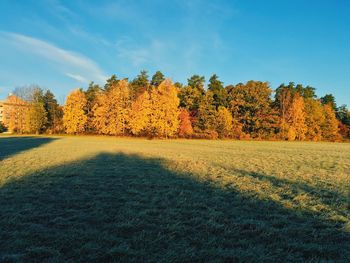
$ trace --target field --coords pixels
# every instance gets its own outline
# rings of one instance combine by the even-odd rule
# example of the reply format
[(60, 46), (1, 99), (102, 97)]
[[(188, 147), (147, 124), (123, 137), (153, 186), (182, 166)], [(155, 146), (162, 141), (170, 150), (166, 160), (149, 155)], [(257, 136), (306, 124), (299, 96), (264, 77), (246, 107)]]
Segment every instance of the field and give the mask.
[(189, 262), (215, 261), (220, 262), (296, 262), (300, 261), (319, 262), (349, 262), (350, 255), (350, 144), (228, 141), (126, 139), (106, 137), (0, 137), (0, 262), (110, 262), (114, 261)]

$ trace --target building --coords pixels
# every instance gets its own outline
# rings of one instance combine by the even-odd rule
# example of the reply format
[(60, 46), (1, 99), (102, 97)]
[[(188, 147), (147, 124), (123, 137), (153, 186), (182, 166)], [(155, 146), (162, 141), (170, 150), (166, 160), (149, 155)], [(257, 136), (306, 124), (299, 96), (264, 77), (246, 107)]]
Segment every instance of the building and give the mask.
[(26, 113), (30, 107), (28, 103), (20, 98), (14, 95), (10, 94), (5, 101), (0, 101), (0, 122), (1, 122), (12, 132), (17, 132), (22, 133), (25, 129), (25, 125)]

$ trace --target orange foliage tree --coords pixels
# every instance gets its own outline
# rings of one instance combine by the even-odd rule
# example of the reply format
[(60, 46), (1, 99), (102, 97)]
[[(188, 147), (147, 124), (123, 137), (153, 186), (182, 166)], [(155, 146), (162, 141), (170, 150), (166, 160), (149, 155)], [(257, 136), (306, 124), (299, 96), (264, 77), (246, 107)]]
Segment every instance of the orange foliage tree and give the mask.
[(65, 129), (68, 134), (77, 134), (85, 132), (85, 128), (87, 121), (87, 117), (85, 111), (86, 106), (87, 102), (85, 95), (83, 91), (78, 89), (71, 92), (68, 96), (63, 110), (64, 112), (63, 120), (63, 124)]
[(148, 131), (150, 124), (151, 113), (152, 113), (150, 96), (148, 92), (149, 91), (145, 91), (140, 95), (138, 96), (134, 102), (132, 102), (130, 115), (129, 122), (129, 127), (132, 134), (137, 135), (146, 135)]
[(289, 126), (288, 133), (288, 139), (291, 140), (304, 140), (307, 129), (305, 122), (305, 111), (304, 100), (299, 94), (295, 94), (293, 101), (289, 109), (288, 114), (288, 122)]
[(323, 123), (322, 126), (322, 135), (325, 140), (333, 141), (338, 140), (340, 136), (339, 133), (339, 122), (336, 118), (335, 112), (334, 111), (331, 105), (327, 104), (328, 105), (324, 105), (324, 114), (325, 118)]
[(193, 130), (192, 126), (191, 119), (189, 112), (185, 109), (181, 109), (180, 111), (179, 118), (180, 122), (179, 131), (179, 136), (183, 137), (187, 137), (192, 135), (193, 134)]

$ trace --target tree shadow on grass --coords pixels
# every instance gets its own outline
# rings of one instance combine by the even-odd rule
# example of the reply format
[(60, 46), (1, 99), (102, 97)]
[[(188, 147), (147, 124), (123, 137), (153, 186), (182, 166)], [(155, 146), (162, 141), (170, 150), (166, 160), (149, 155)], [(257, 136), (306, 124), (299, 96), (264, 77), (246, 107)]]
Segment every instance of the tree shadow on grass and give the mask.
[(234, 189), (221, 189), (210, 184), (199, 182), (192, 174), (182, 174), (169, 170), (162, 159), (147, 159), (135, 155), (113, 154), (100, 154), (94, 158), (83, 160), (79, 163), (52, 168), (25, 176), (20, 180), (9, 182), (0, 189), (0, 261), (48, 262), (115, 262), (119, 261), (150, 262), (204, 262), (211, 261), (226, 262), (327, 261), (347, 261), (350, 257), (350, 234), (341, 230), (341, 226), (323, 220), (312, 214), (288, 209), (273, 201), (264, 201), (246, 196)]
[(57, 139), (57, 138), (38, 137), (26, 136), (20, 137), (0, 137), (0, 161), (4, 159), (19, 153), (23, 151), (29, 150), (33, 148), (35, 148), (53, 141)]
[[(340, 215), (347, 217), (350, 212), (350, 186), (347, 185), (348, 192), (343, 194), (333, 190), (327, 189), (321, 186), (313, 186), (302, 181), (297, 181), (289, 179), (280, 178), (275, 176), (269, 175), (262, 173), (247, 171), (240, 169), (230, 169), (233, 174), (245, 177), (249, 176), (250, 177), (255, 178), (261, 181), (269, 182), (273, 188), (282, 191), (289, 189), (290, 193), (284, 197), (287, 199), (291, 199), (294, 195), (294, 197), (301, 194), (306, 194), (313, 198), (313, 200), (318, 200), (320, 204), (326, 205), (332, 208), (332, 210), (336, 212)], [(344, 182), (345, 184), (348, 182)], [(340, 206), (338, 205), (343, 204)]]

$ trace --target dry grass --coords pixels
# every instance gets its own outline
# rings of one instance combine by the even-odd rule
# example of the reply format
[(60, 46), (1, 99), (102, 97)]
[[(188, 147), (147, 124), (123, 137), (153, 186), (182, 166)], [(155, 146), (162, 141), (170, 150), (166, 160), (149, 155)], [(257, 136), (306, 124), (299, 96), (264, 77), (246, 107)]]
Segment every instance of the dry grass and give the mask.
[(120, 139), (101, 137), (0, 137), (0, 261), (11, 262), (46, 261), (50, 262), (123, 261), (181, 262), (186, 261), (242, 261), (246, 262), (297, 261), (330, 261), (347, 262), (350, 257), (350, 144), (224, 141)]

